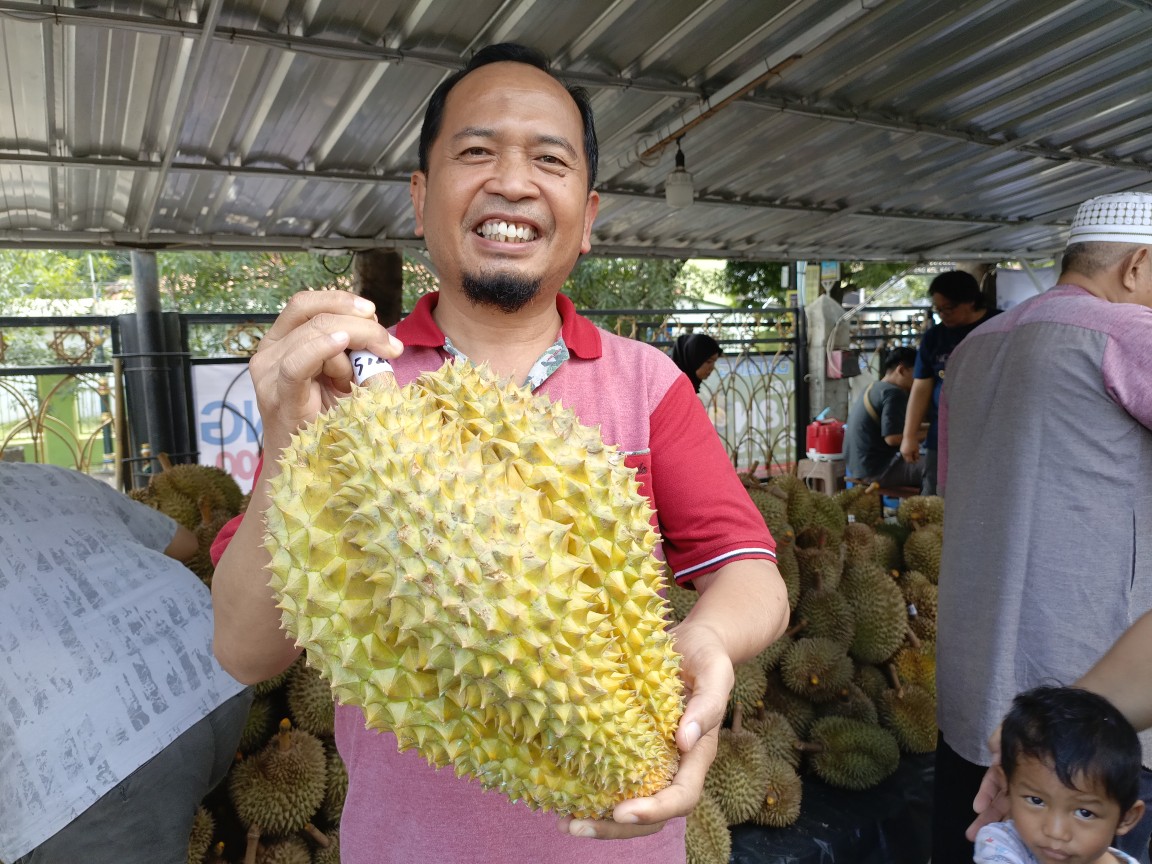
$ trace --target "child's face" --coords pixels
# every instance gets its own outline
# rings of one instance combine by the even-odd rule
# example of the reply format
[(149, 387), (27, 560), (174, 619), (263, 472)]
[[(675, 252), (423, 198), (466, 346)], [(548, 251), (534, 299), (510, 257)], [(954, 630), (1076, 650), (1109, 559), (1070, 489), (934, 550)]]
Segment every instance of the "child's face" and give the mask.
[(1115, 858), (1106, 852), (1115, 835), (1126, 833), (1139, 819), (1144, 807), (1141, 802), (1124, 814), (1119, 805), (1099, 784), (1077, 776), (1078, 789), (1065, 786), (1048, 763), (1029, 757), (1021, 757), (1017, 761), (1009, 787), (1010, 815), (1021, 838), (1041, 864), (1115, 864)]

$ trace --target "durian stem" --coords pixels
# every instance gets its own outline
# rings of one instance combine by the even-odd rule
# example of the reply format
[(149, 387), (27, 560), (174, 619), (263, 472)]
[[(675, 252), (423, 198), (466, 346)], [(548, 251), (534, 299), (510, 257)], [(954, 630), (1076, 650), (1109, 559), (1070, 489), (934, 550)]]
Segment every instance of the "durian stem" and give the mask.
[(922, 644), (920, 640), (910, 628), (906, 630), (906, 636), (909, 643), (915, 650), (920, 650)]
[(736, 702), (733, 713), (731, 728), (734, 733), (738, 733), (743, 731), (742, 723), (743, 719), (743, 706), (741, 702)]
[(202, 495), (198, 501), (198, 508), (200, 512), (202, 522), (207, 523), (211, 522), (213, 517), (213, 513), (210, 501), (208, 495)]
[(210, 864), (224, 864), (224, 859), (223, 855), (225, 846), (224, 841), (220, 841), (215, 844), (212, 856), (208, 859)]
[(794, 636), (808, 626), (807, 620), (801, 617), (793, 626), (786, 630), (784, 636), (789, 637)]
[(884, 664), (884, 670), (888, 678), (892, 688), (896, 691), (897, 697), (902, 699), (904, 694), (901, 682), (895, 664), (890, 661)]
[(162, 471), (166, 472), (172, 469), (173, 465), (169, 456), (166, 452), (161, 452), (157, 454), (157, 459), (161, 465)]
[(280, 752), (287, 752), (291, 747), (291, 742), (290, 738), (291, 724), (287, 718), (283, 718), (279, 724), (278, 739), (278, 748)]
[(825, 748), (818, 743), (806, 742), (798, 740), (793, 743), (795, 749), (802, 752), (815, 753), (819, 753), (823, 752)]
[(247, 843), (244, 861), (244, 864), (255, 864), (258, 851), (259, 842), (262, 835), (262, 829), (257, 825), (254, 824), (249, 827), (247, 834)]
[(331, 842), (327, 835), (317, 829), (311, 822), (305, 824), (303, 829), (317, 844), (323, 848), (328, 848)]

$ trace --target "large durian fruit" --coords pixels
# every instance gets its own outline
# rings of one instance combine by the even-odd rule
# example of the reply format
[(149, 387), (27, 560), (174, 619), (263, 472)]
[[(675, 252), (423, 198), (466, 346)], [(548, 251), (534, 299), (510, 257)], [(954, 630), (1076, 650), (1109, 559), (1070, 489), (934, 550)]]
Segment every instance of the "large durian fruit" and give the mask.
[(402, 750), (414, 748), (435, 766), (447, 766), (530, 806), (582, 817), (605, 817), (621, 800), (650, 795), (669, 784), (679, 764), (674, 735), (683, 707), (678, 658), (672, 647), (650, 508), (622, 454), (563, 407), (496, 378), (488, 369), (459, 361), (423, 375), (407, 386), (359, 387), (297, 434), (281, 458), (281, 472), (272, 482), (266, 544), (283, 624), (343, 702), (361, 707), (370, 728), (393, 731)]

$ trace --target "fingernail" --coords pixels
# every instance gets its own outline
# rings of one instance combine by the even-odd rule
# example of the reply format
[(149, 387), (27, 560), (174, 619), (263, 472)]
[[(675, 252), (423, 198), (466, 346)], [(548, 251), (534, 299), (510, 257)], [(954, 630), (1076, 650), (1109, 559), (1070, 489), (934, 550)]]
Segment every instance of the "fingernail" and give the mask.
[(329, 334), (330, 339), (336, 344), (342, 346), (347, 345), (350, 340), (349, 334), (344, 331), (335, 331)]
[(639, 815), (632, 813), (626, 813), (619, 817), (614, 817), (615, 821), (624, 824), (639, 824)]
[(685, 739), (687, 743), (687, 749), (692, 749), (701, 737), (701, 728), (698, 722), (692, 720), (685, 728)]
[(398, 350), (402, 350), (404, 347), (403, 343), (390, 333), (389, 335), (390, 346), (394, 349)]
[(361, 297), (355, 297), (354, 302), (355, 308), (359, 311), (365, 313), (375, 313), (375, 305), (368, 299)]
[(588, 822), (579, 820), (575, 820), (569, 824), (569, 833), (573, 836), (588, 838), (596, 838), (596, 829)]

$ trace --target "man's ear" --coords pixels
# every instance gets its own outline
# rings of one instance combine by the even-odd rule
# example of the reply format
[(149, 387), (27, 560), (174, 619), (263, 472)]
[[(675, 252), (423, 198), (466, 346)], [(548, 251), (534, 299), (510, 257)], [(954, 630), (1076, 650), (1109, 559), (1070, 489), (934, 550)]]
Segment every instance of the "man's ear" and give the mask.
[(1132, 292), (1139, 289), (1141, 269), (1146, 269), (1152, 267), (1152, 261), (1149, 254), (1149, 247), (1144, 246), (1124, 257), (1122, 264), (1121, 281), (1126, 291)]
[(410, 195), (414, 209), (415, 223), (415, 234), (419, 237), (424, 236), (424, 226), (423, 213), (427, 183), (426, 175), (422, 171), (417, 171), (412, 174), (410, 181)]
[(1138, 799), (1133, 805), (1122, 817), (1115, 831), (1116, 835), (1121, 835), (1125, 834), (1133, 828), (1142, 818), (1145, 811), (1145, 805), (1144, 801)]

